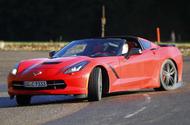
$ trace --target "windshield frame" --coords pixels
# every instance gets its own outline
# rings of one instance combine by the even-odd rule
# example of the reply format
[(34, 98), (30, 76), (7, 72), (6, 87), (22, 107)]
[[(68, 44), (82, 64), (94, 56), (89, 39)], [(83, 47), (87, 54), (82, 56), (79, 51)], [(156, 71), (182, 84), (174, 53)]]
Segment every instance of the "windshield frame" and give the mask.
[[(72, 41), (68, 44), (62, 48), (58, 51), (56, 53), (52, 58), (56, 58), (67, 57), (78, 56), (82, 56), (95, 57), (93, 58), (100, 57), (104, 57), (117, 56), (121, 55), (122, 49), (122, 47), (126, 41), (125, 39), (115, 38), (108, 38), (110, 39), (106, 38), (108, 39), (88, 39), (76, 40)], [(64, 55), (68, 49), (70, 49), (74, 44), (78, 44), (75, 42), (78, 42), (80, 44), (87, 42), (96, 42), (99, 44), (102, 44), (98, 42), (106, 43), (109, 42), (107, 43), (114, 42), (120, 42), (118, 45), (118, 49), (116, 53), (117, 54), (111, 55), (104, 55), (98, 56), (82, 55), (74, 55), (64, 56)], [(87, 48), (86, 48), (84, 49), (89, 49)], [(88, 44), (90, 43), (86, 43)]]

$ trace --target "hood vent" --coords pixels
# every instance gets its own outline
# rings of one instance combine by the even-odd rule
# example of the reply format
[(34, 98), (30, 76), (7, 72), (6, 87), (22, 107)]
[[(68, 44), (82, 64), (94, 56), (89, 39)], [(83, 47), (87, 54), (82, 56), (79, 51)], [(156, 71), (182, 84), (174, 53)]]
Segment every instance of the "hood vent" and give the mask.
[(47, 65), (50, 64), (58, 64), (62, 62), (45, 62), (41, 64)]

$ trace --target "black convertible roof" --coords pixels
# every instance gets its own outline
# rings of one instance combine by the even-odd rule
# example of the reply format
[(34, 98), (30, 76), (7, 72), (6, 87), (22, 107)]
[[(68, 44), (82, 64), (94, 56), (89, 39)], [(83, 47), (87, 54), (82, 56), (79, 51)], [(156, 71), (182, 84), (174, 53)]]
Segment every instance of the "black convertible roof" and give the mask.
[(133, 40), (138, 41), (138, 37), (132, 36), (107, 36), (103, 37), (101, 37), (89, 38), (86, 39), (120, 39)]
[(138, 37), (132, 36), (106, 36), (104, 37), (100, 37), (102, 38), (106, 38), (104, 39), (109, 38), (115, 38), (128, 39), (138, 39)]
[(130, 40), (134, 41), (138, 41), (138, 38), (140, 37), (132, 36), (106, 36), (104, 37), (98, 37), (92, 38), (78, 39), (81, 40), (91, 40), (95, 39), (93, 40), (98, 39), (125, 39), (126, 41)]
[(106, 39), (113, 38), (126, 39), (138, 39), (138, 37), (132, 36), (107, 36), (103, 37), (99, 37), (91, 38), (92, 39)]
[(107, 36), (103, 38), (118, 38), (127, 40), (138, 41), (138, 37), (132, 36)]

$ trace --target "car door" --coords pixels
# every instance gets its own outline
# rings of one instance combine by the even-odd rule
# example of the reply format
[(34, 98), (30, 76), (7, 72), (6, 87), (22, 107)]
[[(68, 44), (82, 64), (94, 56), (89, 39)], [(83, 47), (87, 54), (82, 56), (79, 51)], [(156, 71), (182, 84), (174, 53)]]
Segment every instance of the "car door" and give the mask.
[(120, 67), (120, 79), (117, 84), (120, 87), (116, 87), (121, 91), (130, 90), (134, 90), (144, 88), (148, 88), (151, 86), (151, 82), (155, 79), (153, 77), (156, 72), (156, 69), (158, 65), (157, 62), (157, 57), (156, 57), (154, 52), (150, 49), (152, 48), (146, 48), (148, 49), (141, 48), (142, 50), (142, 54), (134, 55), (133, 55), (128, 58), (123, 57), (125, 56), (121, 56), (119, 57)]

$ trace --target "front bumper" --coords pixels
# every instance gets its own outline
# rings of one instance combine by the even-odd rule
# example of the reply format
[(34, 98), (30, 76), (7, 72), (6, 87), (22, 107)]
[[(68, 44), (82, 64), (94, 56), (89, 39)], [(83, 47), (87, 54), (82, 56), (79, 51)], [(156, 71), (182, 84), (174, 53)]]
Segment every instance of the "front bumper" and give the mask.
[[(88, 82), (89, 74), (84, 74), (82, 75), (78, 73), (74, 73), (76, 74), (67, 74), (58, 75), (55, 77), (35, 77), (37, 78), (25, 77), (14, 76), (10, 74), (9, 73), (8, 80), (8, 93), (10, 96), (19, 95), (63, 95), (80, 94), (88, 94)], [(20, 88), (13, 86), (13, 84), (16, 80), (16, 82), (20, 82), (21, 86), (24, 81), (60, 81), (60, 80), (64, 81), (65, 86), (63, 87), (57, 87), (45, 88), (39, 89), (41, 88), (35, 89), (31, 89), (25, 88), (27, 89), (21, 88)]]

